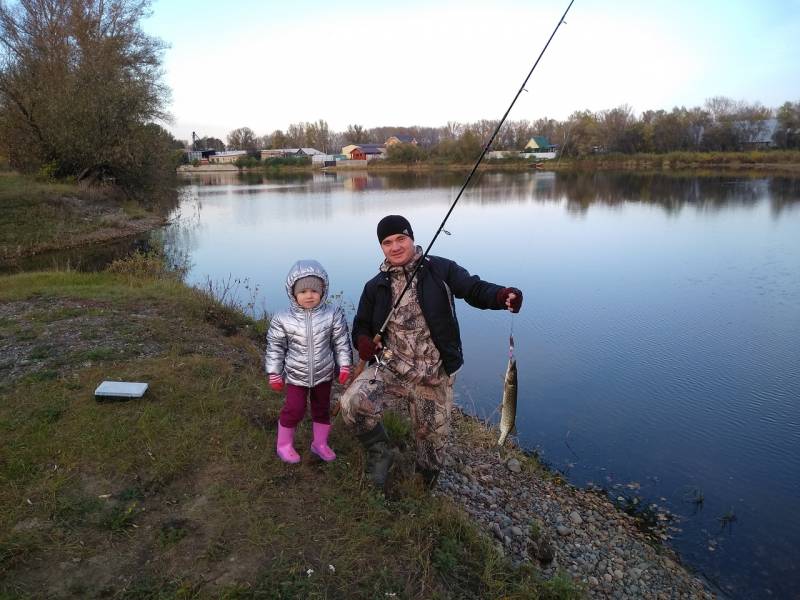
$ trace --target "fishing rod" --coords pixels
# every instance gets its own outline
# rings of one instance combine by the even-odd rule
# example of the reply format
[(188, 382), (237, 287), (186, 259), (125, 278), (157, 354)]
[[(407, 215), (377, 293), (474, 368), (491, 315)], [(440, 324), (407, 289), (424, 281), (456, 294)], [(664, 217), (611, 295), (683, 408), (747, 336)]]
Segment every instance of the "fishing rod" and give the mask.
[[(374, 344), (380, 343), (390, 320), (396, 311), (401, 301), (427, 257), (433, 245), (443, 230), (446, 223), (485, 156), (517, 100), (523, 91), (527, 91), (525, 87), (556, 33), (562, 24), (575, 0), (570, 0), (569, 4), (554, 29), (522, 84), (483, 149), (434, 235), (405, 285), (378, 332), (373, 339)], [(355, 371), (355, 376), (359, 375), (367, 361), (361, 361)]]

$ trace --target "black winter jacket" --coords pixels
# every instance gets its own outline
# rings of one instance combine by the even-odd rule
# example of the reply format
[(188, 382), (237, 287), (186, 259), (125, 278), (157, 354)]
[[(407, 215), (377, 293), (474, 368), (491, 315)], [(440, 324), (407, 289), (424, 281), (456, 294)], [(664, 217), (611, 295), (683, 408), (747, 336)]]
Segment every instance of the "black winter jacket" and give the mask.
[[(454, 297), (464, 299), (468, 304), (481, 309), (505, 309), (505, 305), (497, 302), (497, 293), (503, 287), (482, 280), (476, 275), (472, 275), (452, 260), (436, 256), (428, 256), (417, 274), (417, 292), (423, 315), (430, 331), (432, 339), (441, 356), (444, 368), (448, 375), (453, 374), (464, 364), (459, 325), (456, 317)], [(379, 332), (391, 309), (393, 302), (389, 273), (382, 271), (366, 283), (360, 299), (358, 309), (354, 321), (352, 334), (354, 345), (358, 346), (357, 339), (361, 334), (372, 338)]]

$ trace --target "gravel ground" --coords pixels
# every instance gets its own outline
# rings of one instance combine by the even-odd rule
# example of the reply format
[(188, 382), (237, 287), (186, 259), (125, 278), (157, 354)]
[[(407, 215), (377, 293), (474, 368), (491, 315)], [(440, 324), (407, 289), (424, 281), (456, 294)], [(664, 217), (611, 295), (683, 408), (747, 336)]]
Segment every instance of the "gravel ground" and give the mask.
[[(546, 578), (564, 570), (585, 588), (589, 598), (638, 599), (703, 599), (719, 597), (704, 582), (687, 571), (670, 549), (649, 539), (638, 527), (633, 517), (621, 511), (602, 493), (579, 489), (537, 472), (509, 452), (503, 458), (497, 448), (485, 448), (454, 432), (450, 448), (447, 467), (443, 470), (435, 493), (449, 497), (463, 508), (496, 542), (497, 547), (515, 562), (536, 561)], [(471, 418), (456, 413), (454, 420)]]

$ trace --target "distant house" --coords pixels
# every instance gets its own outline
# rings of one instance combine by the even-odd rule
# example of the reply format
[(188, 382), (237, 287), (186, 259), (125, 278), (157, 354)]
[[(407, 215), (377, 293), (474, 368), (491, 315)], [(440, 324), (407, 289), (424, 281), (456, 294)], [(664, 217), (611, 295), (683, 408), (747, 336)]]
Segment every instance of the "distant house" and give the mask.
[(214, 164), (219, 164), (234, 163), (237, 159), (246, 157), (248, 152), (241, 150), (235, 150), (233, 151), (227, 151), (217, 152), (208, 156), (209, 163)]
[(523, 152), (556, 152), (557, 146), (550, 143), (549, 139), (544, 136), (533, 136), (525, 146)]
[[(342, 153), (348, 156), (352, 160), (371, 160), (383, 158), (385, 156), (386, 148), (379, 144), (369, 143), (371, 144), (365, 144), (353, 145), (344, 147)], [(349, 153), (345, 151), (352, 146)]]
[(398, 134), (389, 137), (386, 141), (384, 145), (387, 147), (397, 144), (403, 143), (417, 145), (417, 141), (414, 137), (410, 135), (406, 135)]
[(260, 152), (261, 154), (261, 159), (280, 157), (311, 157), (324, 154), (324, 153), (314, 148), (306, 147), (302, 147), (299, 148), (262, 149)]

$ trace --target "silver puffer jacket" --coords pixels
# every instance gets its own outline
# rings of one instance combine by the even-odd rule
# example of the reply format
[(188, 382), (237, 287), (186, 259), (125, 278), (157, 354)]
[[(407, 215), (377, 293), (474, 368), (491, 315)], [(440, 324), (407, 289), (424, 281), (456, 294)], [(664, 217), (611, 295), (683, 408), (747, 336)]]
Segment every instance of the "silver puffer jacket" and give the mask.
[[(299, 386), (311, 387), (334, 378), (334, 365), (349, 366), (353, 363), (347, 322), (342, 309), (325, 303), (329, 287), (327, 272), (316, 260), (300, 260), (292, 266), (287, 276), (286, 290), (290, 300), (289, 310), (275, 315), (271, 320), (267, 335), (267, 346), (265, 358), (265, 369), (267, 373), (283, 375), (287, 383)], [(293, 285), (298, 279), (312, 275), (318, 277), (325, 282), (320, 304), (313, 309), (304, 309), (297, 302), (292, 292)]]

